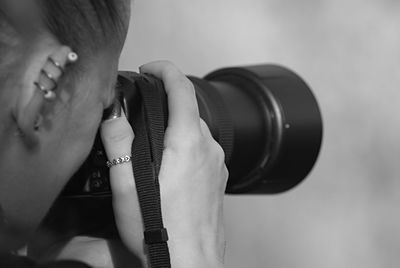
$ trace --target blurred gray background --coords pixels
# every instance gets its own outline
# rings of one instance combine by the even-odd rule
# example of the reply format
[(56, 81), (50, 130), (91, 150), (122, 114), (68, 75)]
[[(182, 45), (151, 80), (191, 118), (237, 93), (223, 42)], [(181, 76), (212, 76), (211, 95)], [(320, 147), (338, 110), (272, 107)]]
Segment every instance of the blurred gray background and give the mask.
[(311, 86), (319, 101), (323, 113), (325, 128), (323, 147), (318, 163), (308, 178), (295, 189), (285, 194), (273, 196), (226, 196), (226, 219), (228, 244), (227, 267), (319, 268), (324, 267), (400, 267), (400, 135), (400, 90), (400, 1), (390, 0), (318, 0), (204, 0), (200, 1), (170, 0), (139, 0), (134, 3), (133, 18), (128, 41), (121, 62), (121, 69), (135, 70), (142, 64), (155, 59), (168, 59), (174, 62), (186, 73), (201, 76), (216, 68), (234, 65), (261, 63), (277, 63), (290, 67), (303, 77)]

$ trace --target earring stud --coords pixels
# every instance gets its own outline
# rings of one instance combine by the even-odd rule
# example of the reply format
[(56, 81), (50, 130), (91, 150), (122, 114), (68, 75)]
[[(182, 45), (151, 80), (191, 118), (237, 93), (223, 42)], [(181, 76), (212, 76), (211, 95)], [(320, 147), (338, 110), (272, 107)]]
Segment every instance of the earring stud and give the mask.
[(68, 54), (67, 58), (70, 63), (73, 63), (77, 61), (78, 60), (78, 56), (77, 53), (73, 52), (72, 52), (68, 53)]
[[(43, 95), (46, 100), (51, 101), (55, 100), (56, 98), (56, 94), (53, 89), (56, 89), (58, 85), (58, 76), (57, 78), (51, 73), (45, 69), (42, 69), (41, 72), (47, 79), (51, 81), (54, 85), (53, 87), (48, 89), (39, 82), (38, 81), (34, 82), (34, 85), (43, 92)], [(48, 56), (48, 61), (53, 65), (60, 70), (62, 76), (65, 73), (65, 69), (64, 64), (62, 64), (51, 56)], [(66, 60), (62, 62), (65, 63), (75, 63), (79, 58), (76, 52), (68, 52)]]
[(38, 82), (34, 82), (34, 85), (43, 92), (44, 96), (45, 99), (49, 101), (53, 101), (56, 97), (56, 95), (54, 91), (47, 89), (42, 85)]

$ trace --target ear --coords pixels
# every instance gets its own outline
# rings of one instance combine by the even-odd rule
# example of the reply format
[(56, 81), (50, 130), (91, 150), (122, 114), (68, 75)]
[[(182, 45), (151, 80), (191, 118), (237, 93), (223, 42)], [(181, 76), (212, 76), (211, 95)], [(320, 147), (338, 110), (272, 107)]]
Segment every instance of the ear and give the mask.
[(41, 46), (37, 50), (33, 51), (26, 62), (26, 68), (23, 74), (19, 88), (20, 92), (15, 107), (14, 116), (25, 141), (30, 145), (35, 145), (38, 141), (38, 132), (42, 121), (49, 106), (53, 105), (57, 100), (57, 91), (62, 90), (58, 86), (58, 82), (64, 74), (68, 63), (75, 62), (78, 58), (76, 54), (72, 52), (70, 48), (66, 46), (62, 46), (56, 43), (46, 42)]

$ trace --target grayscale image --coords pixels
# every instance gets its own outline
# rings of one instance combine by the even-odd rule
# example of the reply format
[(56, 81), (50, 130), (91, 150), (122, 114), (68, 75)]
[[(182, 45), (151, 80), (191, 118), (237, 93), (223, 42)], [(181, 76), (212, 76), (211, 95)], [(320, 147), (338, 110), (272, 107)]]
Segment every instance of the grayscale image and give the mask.
[(400, 2), (385, 0), (314, 1), (274, 0), (205, 0), (201, 1), (165, 0), (0, 0), (0, 268), (181, 268), (397, 268), (400, 262), (400, 112)]

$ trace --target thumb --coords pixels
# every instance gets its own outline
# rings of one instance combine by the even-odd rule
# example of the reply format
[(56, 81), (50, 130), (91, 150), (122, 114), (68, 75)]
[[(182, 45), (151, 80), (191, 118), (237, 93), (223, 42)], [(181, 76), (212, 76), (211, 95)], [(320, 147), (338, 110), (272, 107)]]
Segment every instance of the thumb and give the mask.
[[(108, 160), (112, 161), (121, 157), (131, 156), (131, 148), (134, 137), (134, 134), (132, 128), (125, 115), (118, 100), (116, 100), (113, 105), (112, 110), (105, 120), (103, 122), (101, 126), (101, 136)], [(124, 162), (110, 167), (110, 182), (112, 191), (114, 196), (128, 192), (132, 194), (132, 190), (136, 191), (131, 162)]]

